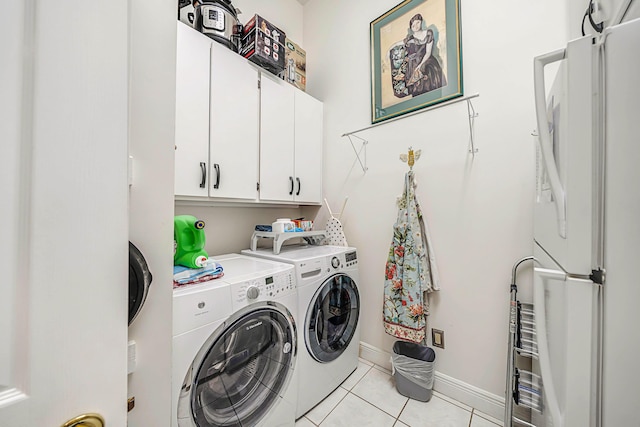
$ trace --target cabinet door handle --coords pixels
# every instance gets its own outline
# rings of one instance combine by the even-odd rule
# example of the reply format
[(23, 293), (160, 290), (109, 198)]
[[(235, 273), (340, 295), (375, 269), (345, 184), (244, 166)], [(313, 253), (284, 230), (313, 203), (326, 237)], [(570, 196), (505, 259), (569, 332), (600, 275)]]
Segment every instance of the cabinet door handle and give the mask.
[(200, 162), (201, 172), (201, 179), (200, 188), (205, 188), (206, 182), (206, 173), (207, 175), (206, 168), (206, 163), (204, 162)]
[(294, 181), (292, 176), (289, 177), (291, 186), (290, 189), (289, 195), (292, 195), (294, 190)]
[(300, 195), (301, 187), (301, 182), (299, 177), (296, 177), (296, 180), (298, 185), (298, 189), (296, 193), (296, 195)]
[(219, 188), (220, 178), (220, 168), (219, 164), (214, 164), (214, 168), (216, 172), (216, 182), (213, 187), (214, 189), (218, 189)]

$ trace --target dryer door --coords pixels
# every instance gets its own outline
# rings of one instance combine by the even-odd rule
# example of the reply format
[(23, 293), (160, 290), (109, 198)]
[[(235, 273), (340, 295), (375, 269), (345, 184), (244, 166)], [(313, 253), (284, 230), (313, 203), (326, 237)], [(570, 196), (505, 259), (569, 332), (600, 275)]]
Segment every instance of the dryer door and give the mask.
[(355, 281), (349, 276), (345, 274), (337, 274), (327, 279), (320, 287), (314, 296), (308, 308), (305, 324), (305, 339), (307, 348), (312, 357), (319, 362), (324, 363), (329, 362), (339, 357), (349, 344), (355, 333), (359, 316), (359, 294)]
[(178, 404), (178, 425), (192, 427), (256, 426), (282, 398), (291, 380), (296, 356), (296, 330), (291, 314), (282, 304), (271, 302), (257, 303), (235, 313), (212, 334), (199, 351), (184, 381)]
[(148, 267), (146, 260), (138, 248), (129, 241), (129, 300), (128, 323), (130, 325), (141, 310), (147, 296), (152, 280), (152, 275)]

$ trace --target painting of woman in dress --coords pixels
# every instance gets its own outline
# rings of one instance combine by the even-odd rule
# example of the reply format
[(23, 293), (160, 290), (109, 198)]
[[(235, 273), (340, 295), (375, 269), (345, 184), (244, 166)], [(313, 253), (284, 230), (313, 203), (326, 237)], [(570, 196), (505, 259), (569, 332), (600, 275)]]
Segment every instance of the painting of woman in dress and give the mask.
[(415, 97), (446, 86), (447, 82), (447, 63), (441, 55), (442, 50), (446, 45), (446, 31), (445, 0), (429, 0), (419, 5), (410, 9), (392, 21), (381, 27), (380, 34), (382, 90), (382, 107), (384, 108)]
[(372, 94), (372, 123), (451, 99), (462, 95), (462, 71), (459, 17), (459, 0), (406, 0), (371, 22)]
[(428, 29), (422, 15), (418, 13), (410, 19), (408, 34), (404, 41), (407, 63), (405, 78), (405, 83), (409, 94), (416, 96), (439, 88), (446, 85), (446, 78), (443, 72), (440, 64), (433, 54), (434, 42), (434, 33), (432, 29)]

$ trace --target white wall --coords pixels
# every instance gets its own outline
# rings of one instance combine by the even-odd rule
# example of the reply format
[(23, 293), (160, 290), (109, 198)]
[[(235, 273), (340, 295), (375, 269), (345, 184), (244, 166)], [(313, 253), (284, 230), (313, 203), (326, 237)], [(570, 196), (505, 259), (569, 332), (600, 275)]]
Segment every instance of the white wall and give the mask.
[(175, 89), (176, 2), (172, 0), (130, 0), (129, 146), (130, 154), (134, 157), (133, 184), (130, 190), (129, 209), (129, 239), (141, 250), (149, 266), (153, 279), (146, 303), (129, 329), (129, 340), (136, 340), (138, 363), (136, 371), (128, 377), (128, 397), (135, 397), (135, 407), (128, 415), (128, 426), (133, 427), (164, 426), (169, 425), (171, 409), (171, 340), (173, 229), (173, 196)]
[(243, 13), (238, 16), (240, 21), (244, 24), (256, 13), (280, 29), (285, 32), (286, 36), (304, 48), (303, 41), (303, 6), (295, 0), (233, 0), (232, 4)]
[[(582, 18), (586, 10), (588, 2), (584, 0), (567, 0), (568, 10), (568, 19), (567, 24), (570, 36), (573, 39), (581, 36), (581, 32)], [(612, 25), (621, 13), (622, 8), (626, 6), (628, 0), (599, 0), (602, 16), (604, 20), (605, 27)], [(623, 22), (625, 22), (640, 17), (640, 2), (634, 0), (630, 0), (630, 4), (624, 16)], [(595, 32), (591, 27), (587, 19), (584, 25), (584, 30), (586, 34), (594, 34)]]
[[(308, 68), (307, 92), (325, 102), (324, 192), (334, 210), (338, 210), (344, 198), (350, 198), (342, 221), (349, 244), (359, 248), (362, 307), (362, 342), (389, 352), (395, 339), (384, 333), (382, 323), (383, 273), (397, 211), (395, 201), (403, 186), (403, 177), (408, 167), (397, 158), (410, 146), (423, 152), (414, 169), (418, 180), (417, 195), (430, 228), (441, 277), (442, 290), (433, 297), (428, 326), (445, 331), (446, 350), (437, 350), (436, 370), (440, 373), (498, 396), (503, 396), (506, 368), (507, 313), (512, 264), (532, 252), (532, 192), (534, 176), (534, 146), (530, 134), (535, 126), (533, 103), (533, 56), (562, 47), (567, 38), (565, 5), (555, 1), (517, 2), (498, 0), (488, 8), (483, 2), (461, 1), (464, 89), (466, 94), (480, 93), (472, 103), (480, 116), (476, 119), (475, 138), (478, 151), (474, 159), (467, 153), (469, 136), (466, 104), (462, 103), (383, 125), (358, 134), (368, 140), (367, 155), (368, 171), (363, 174), (348, 140), (341, 134), (370, 125), (370, 62), (369, 23), (397, 4), (397, 0), (310, 1), (304, 8), (304, 34)], [(327, 219), (323, 208), (316, 219), (321, 223)]]
[[(605, 22), (605, 26), (612, 25), (616, 18), (617, 20), (623, 8), (627, 6), (628, 0), (599, 0), (604, 14)], [(622, 21), (625, 22), (640, 17), (640, 3), (634, 0), (630, 0), (629, 8), (627, 10)], [(584, 12), (586, 2), (582, 1), (582, 11)], [(578, 0), (569, 0), (574, 3)]]

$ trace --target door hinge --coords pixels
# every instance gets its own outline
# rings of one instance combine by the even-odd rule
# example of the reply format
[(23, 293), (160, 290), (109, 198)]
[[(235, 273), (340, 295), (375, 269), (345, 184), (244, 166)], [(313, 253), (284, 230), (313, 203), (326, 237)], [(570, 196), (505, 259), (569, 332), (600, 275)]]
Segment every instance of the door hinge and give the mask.
[(597, 269), (599, 270), (592, 270), (592, 272), (589, 276), (589, 279), (595, 283), (600, 284), (604, 284), (606, 278), (605, 275), (605, 270), (601, 269)]
[(257, 182), (257, 187), (256, 188), (258, 192), (260, 189), (260, 184), (261, 183)]
[(129, 412), (134, 409), (135, 405), (135, 397), (132, 397), (127, 400), (127, 412)]
[(258, 78), (257, 83), (258, 90), (259, 89), (261, 89), (261, 82)]

